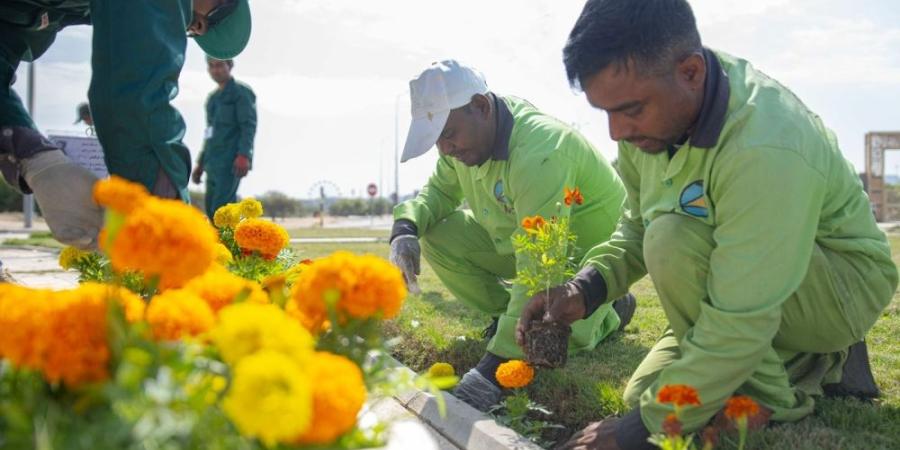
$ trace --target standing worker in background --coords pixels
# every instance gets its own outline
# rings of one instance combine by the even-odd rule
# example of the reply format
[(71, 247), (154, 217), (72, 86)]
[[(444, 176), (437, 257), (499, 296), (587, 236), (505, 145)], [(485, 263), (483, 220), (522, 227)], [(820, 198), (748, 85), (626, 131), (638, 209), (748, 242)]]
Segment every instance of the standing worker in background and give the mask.
[(92, 200), (92, 188), (97, 178), (89, 171), (75, 164), (41, 134), (12, 87), (20, 61), (32, 62), (44, 53), (65, 26), (81, 24), (93, 24), (92, 78), (89, 94), (91, 113), (110, 173), (142, 184), (159, 197), (188, 199), (187, 185), (190, 172), (190, 154), (182, 141), (185, 128), (181, 115), (170, 103), (177, 92), (177, 82), (184, 61), (187, 37), (192, 36), (208, 55), (225, 59), (234, 57), (242, 51), (249, 39), (251, 24), (248, 0), (128, 0), (6, 0), (0, 4), (0, 168), (9, 183), (27, 193), (33, 192), (55, 238), (64, 243), (84, 248), (95, 247), (102, 222), (102, 211)]
[[(422, 253), (444, 285), (457, 299), (494, 320), (484, 335), (491, 340), (481, 361), (463, 377), (453, 394), (484, 412), (499, 401), (503, 393), (494, 373), (502, 362), (524, 356), (515, 341), (514, 331), (521, 309), (528, 299), (524, 285), (514, 284), (511, 289), (504, 281), (514, 279), (519, 262), (511, 241), (515, 233), (524, 233), (521, 223), (526, 216), (568, 216), (577, 239), (573, 256), (578, 262), (584, 251), (609, 238), (621, 214), (626, 192), (614, 169), (584, 137), (567, 125), (542, 112), (523, 99), (491, 93), (480, 73), (453, 60), (435, 63), (410, 83), (413, 118), (401, 161), (420, 156), (436, 145), (441, 153), (434, 173), (418, 196), (395, 207), (390, 259), (401, 269), (408, 284), (414, 288)], [(607, 336), (628, 323), (635, 309), (634, 297), (626, 294), (613, 305), (607, 305), (572, 326), (571, 351), (591, 350)], [(566, 188), (579, 188), (585, 203), (576, 209), (558, 209)], [(465, 200), (471, 210), (458, 209)]]
[(203, 171), (207, 171), (205, 202), (205, 210), (211, 220), (218, 208), (228, 203), (235, 202), (237, 190), (242, 177), (246, 176), (251, 167), (253, 152), (253, 142), (256, 131), (257, 121), (255, 94), (248, 86), (235, 80), (231, 74), (234, 64), (232, 59), (223, 60), (207, 57), (208, 71), (212, 79), (218, 84), (218, 88), (209, 95), (206, 105), (207, 117), (204, 146), (192, 176), (194, 184), (200, 184)]

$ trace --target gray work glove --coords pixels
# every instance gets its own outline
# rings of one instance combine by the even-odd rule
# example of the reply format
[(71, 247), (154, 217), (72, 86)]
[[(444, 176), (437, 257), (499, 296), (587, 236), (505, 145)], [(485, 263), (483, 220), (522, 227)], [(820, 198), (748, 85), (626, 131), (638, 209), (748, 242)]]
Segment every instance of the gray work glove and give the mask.
[(84, 249), (95, 249), (97, 244), (97, 236), (103, 224), (103, 209), (93, 202), (92, 195), (93, 186), (98, 179), (92, 172), (74, 163), (61, 150), (50, 150), (38, 153), (21, 161), (21, 170), (26, 182), (33, 192), (43, 215), (55, 238), (65, 244)]
[(391, 244), (390, 261), (402, 271), (409, 293), (417, 294), (421, 292), (417, 283), (417, 277), (420, 273), (420, 269), (421, 249), (416, 236), (412, 235), (401, 235), (394, 238)]
[(502, 389), (483, 376), (477, 369), (474, 368), (466, 372), (459, 383), (452, 392), (454, 396), (480, 411), (487, 412), (492, 407), (500, 402), (502, 395)]

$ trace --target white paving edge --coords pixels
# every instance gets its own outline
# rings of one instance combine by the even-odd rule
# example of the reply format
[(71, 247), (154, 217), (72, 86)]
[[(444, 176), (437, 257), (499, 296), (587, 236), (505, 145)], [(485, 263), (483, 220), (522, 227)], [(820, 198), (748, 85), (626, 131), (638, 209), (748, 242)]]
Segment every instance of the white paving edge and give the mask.
[[(445, 405), (445, 415), (441, 416), (436, 397), (422, 390), (410, 390), (395, 397), (403, 406), (449, 441), (460, 448), (472, 450), (542, 450), (540, 447), (511, 429), (499, 424), (488, 415), (479, 411), (447, 392), (442, 392)], [(394, 359), (395, 364), (402, 370), (408, 371), (415, 376), (413, 371)]]

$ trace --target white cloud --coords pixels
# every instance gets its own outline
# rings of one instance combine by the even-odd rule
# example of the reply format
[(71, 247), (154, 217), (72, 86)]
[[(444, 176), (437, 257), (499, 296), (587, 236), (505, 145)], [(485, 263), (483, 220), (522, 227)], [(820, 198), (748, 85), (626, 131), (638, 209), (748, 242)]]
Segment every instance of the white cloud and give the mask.
[[(267, 0), (253, 2), (255, 22), (253, 40), (237, 61), (235, 76), (251, 85), (258, 96), (259, 120), (255, 168), (240, 190), (244, 194), (257, 194), (272, 188), (302, 196), (317, 179), (332, 179), (347, 193), (361, 190), (368, 182), (383, 179), (383, 192), (392, 192), (396, 94), (406, 92), (408, 79), (434, 60), (453, 56), (481, 69), (495, 91), (525, 97), (544, 110), (579, 127), (607, 157), (614, 158), (615, 146), (608, 138), (605, 115), (590, 108), (581, 95), (574, 95), (567, 86), (560, 52), (583, 3), (551, 0), (459, 0), (452, 2), (433, 0)], [(692, 2), (705, 43), (745, 58), (792, 89), (836, 131), (850, 160), (861, 167), (863, 134), (871, 129), (900, 127), (900, 31), (900, 17), (893, 0), (860, 0), (860, 4), (835, 0), (760, 0), (749, 2), (698, 0)], [(89, 76), (89, 27), (77, 27), (63, 33), (39, 65), (38, 121), (44, 128), (71, 126), (75, 104), (85, 98)], [(200, 148), (205, 121), (203, 103), (214, 86), (205, 71), (205, 60), (195, 44), (190, 44), (177, 105), (188, 125), (185, 141), (196, 155)], [(434, 152), (401, 166), (401, 192), (409, 192), (421, 186), (433, 170)], [(408, 122), (408, 100), (401, 98), (399, 135), (401, 146)]]

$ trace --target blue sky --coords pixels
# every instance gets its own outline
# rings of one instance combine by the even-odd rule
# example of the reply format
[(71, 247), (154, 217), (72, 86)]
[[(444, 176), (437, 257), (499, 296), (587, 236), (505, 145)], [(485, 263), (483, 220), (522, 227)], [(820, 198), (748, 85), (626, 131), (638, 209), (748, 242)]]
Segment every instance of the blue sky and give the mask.
[[(316, 180), (336, 182), (344, 195), (362, 195), (368, 182), (380, 183), (388, 193), (393, 189), (395, 130), (395, 111), (399, 111), (399, 143), (401, 148), (409, 119), (408, 80), (434, 60), (453, 57), (481, 69), (494, 92), (519, 96), (578, 128), (610, 159), (615, 158), (616, 144), (609, 139), (605, 114), (589, 107), (582, 94), (569, 90), (561, 60), (562, 45), (584, 2), (567, 0), (363, 0), (254, 0), (254, 34), (246, 51), (236, 61), (234, 77), (249, 84), (258, 95), (259, 121), (254, 169), (241, 186), (240, 195), (254, 195), (275, 189), (303, 198)], [(869, 131), (900, 130), (900, 3), (895, 0), (761, 0), (751, 1), (700, 0), (692, 2), (705, 45), (746, 59), (791, 89), (837, 133), (845, 157), (862, 171), (864, 134)], [(37, 62), (36, 121), (43, 130), (82, 131), (73, 125), (76, 104), (85, 99), (90, 77), (90, 27), (73, 27), (61, 33), (53, 47)], [(195, 157), (201, 147), (204, 124), (204, 99), (215, 86), (206, 74), (203, 53), (191, 42), (176, 103), (188, 125), (186, 141)], [(400, 166), (400, 192), (408, 193), (424, 184), (434, 167), (436, 151)], [(900, 152), (886, 159), (888, 173), (900, 172)], [(24, 96), (27, 64), (21, 65), (16, 90)]]

